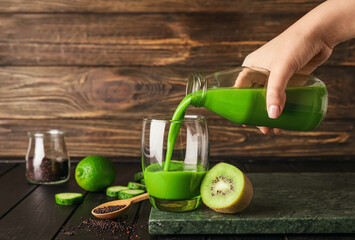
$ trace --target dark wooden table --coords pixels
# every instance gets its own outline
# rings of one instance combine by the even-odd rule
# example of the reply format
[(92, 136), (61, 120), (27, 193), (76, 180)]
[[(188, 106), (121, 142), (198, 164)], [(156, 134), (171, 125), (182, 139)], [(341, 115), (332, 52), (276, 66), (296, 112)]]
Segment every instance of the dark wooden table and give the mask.
[[(148, 230), (148, 220), (151, 207), (147, 201), (135, 205), (128, 211), (126, 221), (129, 226), (135, 226), (135, 231), (117, 233), (113, 235), (109, 232), (100, 232), (86, 228), (78, 228), (80, 223), (91, 218), (95, 219), (90, 212), (93, 207), (103, 202), (114, 199), (106, 196), (104, 192), (98, 193), (85, 192), (76, 183), (73, 175), (75, 164), (72, 165), (71, 176), (69, 182), (59, 185), (33, 185), (28, 183), (25, 178), (25, 163), (13, 163), (9, 161), (0, 163), (0, 239), (120, 239), (215, 239), (236, 239), (293, 240), (298, 239), (302, 240), (311, 239), (355, 239), (355, 234), (349, 234), (305, 235), (301, 234), (293, 235), (195, 235), (169, 235), (165, 236), (149, 235)], [(279, 160), (275, 161), (271, 159), (246, 160), (240, 161), (234, 165), (246, 172), (355, 172), (355, 159), (334, 159), (326, 160), (321, 158), (309, 160), (303, 159)], [(141, 167), (137, 160), (133, 162), (115, 163), (117, 175), (115, 184), (126, 185), (128, 181), (132, 181), (134, 173), (140, 171)], [(69, 191), (85, 193), (84, 203), (76, 206), (61, 206), (56, 204), (54, 197), (56, 193)]]

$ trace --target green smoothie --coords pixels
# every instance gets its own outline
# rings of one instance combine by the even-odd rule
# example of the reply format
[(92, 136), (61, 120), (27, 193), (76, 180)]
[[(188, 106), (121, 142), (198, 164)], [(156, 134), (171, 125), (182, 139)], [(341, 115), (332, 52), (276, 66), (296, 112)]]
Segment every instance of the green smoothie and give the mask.
[[(202, 106), (219, 115), (235, 123), (256, 126), (264, 126), (289, 130), (308, 131), (317, 128), (323, 120), (327, 106), (327, 94), (325, 86), (308, 86), (304, 87), (290, 87), (286, 88), (286, 103), (281, 115), (276, 119), (272, 119), (268, 117), (266, 106), (266, 88), (243, 89), (233, 88), (219, 88), (207, 90)], [(201, 93), (197, 93), (191, 100), (192, 106), (196, 100), (201, 97)]]
[(200, 196), (200, 185), (203, 178), (206, 172), (202, 166), (193, 164), (185, 164), (181, 162), (172, 160), (169, 167), (169, 171), (164, 171), (163, 167), (158, 163), (148, 166), (144, 171), (144, 175), (145, 183), (147, 187), (149, 195), (150, 196), (161, 199), (174, 200), (188, 200)]

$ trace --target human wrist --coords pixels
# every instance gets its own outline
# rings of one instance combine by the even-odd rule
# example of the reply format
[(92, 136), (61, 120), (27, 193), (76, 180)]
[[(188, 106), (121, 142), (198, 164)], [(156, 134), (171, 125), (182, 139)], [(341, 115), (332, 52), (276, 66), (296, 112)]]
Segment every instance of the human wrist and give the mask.
[(330, 25), (324, 20), (327, 15), (325, 11), (321, 11), (316, 8), (311, 11), (304, 16), (300, 19), (288, 29), (294, 37), (303, 41), (307, 46), (312, 45), (311, 48), (315, 50), (325, 46), (331, 49), (337, 44), (336, 37), (336, 33), (330, 29)]
[(314, 40), (322, 41), (324, 43), (330, 48), (334, 48), (337, 44), (355, 37), (355, 1), (343, 0), (328, 0), (314, 9), (302, 18), (306, 28), (308, 28), (313, 39)]

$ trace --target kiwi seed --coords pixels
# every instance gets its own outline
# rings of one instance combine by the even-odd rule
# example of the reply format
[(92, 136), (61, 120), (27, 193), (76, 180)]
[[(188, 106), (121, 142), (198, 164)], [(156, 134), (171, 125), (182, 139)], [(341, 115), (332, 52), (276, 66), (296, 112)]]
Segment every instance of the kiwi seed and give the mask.
[[(233, 180), (229, 178), (227, 178), (221, 175), (222, 176), (216, 177), (213, 181), (212, 179), (212, 184), (210, 189), (211, 191), (211, 196), (219, 195), (223, 195), (224, 196), (234, 190), (233, 184)], [(219, 182), (223, 182), (223, 184), (227, 184), (229, 185), (229, 189), (228, 187), (222, 190), (217, 190), (215, 191), (216, 186)]]

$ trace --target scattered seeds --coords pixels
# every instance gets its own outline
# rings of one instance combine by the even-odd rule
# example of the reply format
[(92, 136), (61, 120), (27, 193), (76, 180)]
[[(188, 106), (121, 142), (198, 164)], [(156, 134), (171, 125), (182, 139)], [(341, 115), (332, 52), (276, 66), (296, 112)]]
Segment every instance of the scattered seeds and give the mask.
[[(115, 219), (110, 220), (94, 219), (91, 218), (87, 219), (82, 219), (76, 228), (69, 225), (61, 230), (65, 235), (70, 236), (79, 235), (81, 231), (85, 230), (94, 234), (98, 237), (105, 237), (112, 236), (113, 239), (116, 239), (118, 237), (129, 237), (127, 236), (133, 237), (130, 239), (141, 239), (140, 235), (135, 234), (136, 229), (136, 225), (131, 223), (127, 222), (127, 215), (126, 217)], [(143, 227), (143, 225), (140, 226)]]

